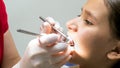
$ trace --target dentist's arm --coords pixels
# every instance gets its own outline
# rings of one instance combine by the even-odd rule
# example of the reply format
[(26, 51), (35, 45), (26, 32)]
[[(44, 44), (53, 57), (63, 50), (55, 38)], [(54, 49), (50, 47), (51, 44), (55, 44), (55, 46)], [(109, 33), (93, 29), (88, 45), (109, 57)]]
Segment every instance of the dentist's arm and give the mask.
[(15, 44), (12, 38), (12, 36), (9, 30), (8, 29), (4, 35), (4, 47), (3, 60), (2, 65), (1, 63), (1, 68), (10, 68), (17, 63), (20, 59), (20, 57), (15, 46)]

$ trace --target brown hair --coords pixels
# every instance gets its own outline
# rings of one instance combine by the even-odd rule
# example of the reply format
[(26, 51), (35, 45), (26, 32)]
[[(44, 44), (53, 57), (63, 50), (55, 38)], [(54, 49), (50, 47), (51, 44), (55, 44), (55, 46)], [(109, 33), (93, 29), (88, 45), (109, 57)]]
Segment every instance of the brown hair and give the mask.
[[(106, 5), (109, 11), (109, 18), (108, 16), (110, 24), (111, 28), (113, 34), (117, 40), (120, 40), (120, 0), (103, 0), (105, 1), (105, 5)], [(115, 64), (114, 64), (112, 68), (120, 68), (120, 60), (117, 60), (119, 61)], [(120, 51), (119, 52), (120, 54)]]
[(108, 16), (110, 23), (111, 28), (112, 26), (112, 31), (117, 39), (120, 40), (120, 0), (104, 0), (107, 7), (110, 12), (109, 17)]

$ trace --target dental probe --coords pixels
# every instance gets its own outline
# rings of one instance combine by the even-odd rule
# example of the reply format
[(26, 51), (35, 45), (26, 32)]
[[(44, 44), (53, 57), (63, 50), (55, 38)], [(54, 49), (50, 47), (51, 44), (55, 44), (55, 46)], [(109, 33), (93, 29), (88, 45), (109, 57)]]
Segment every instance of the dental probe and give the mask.
[(46, 19), (40, 16), (39, 18), (44, 22), (48, 22), (50, 24), (53, 29), (63, 36), (66, 40), (67, 41), (71, 40), (63, 33), (55, 27)]
[(39, 36), (41, 35), (33, 32), (32, 32), (25, 30), (21, 29), (17, 29), (17, 33), (18, 32), (30, 35), (35, 36)]

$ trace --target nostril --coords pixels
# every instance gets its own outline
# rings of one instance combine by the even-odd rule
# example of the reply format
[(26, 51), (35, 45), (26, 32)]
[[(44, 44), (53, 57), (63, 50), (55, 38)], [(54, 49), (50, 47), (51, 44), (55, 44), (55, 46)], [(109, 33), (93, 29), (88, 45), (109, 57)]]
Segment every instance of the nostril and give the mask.
[(77, 31), (77, 25), (73, 24), (71, 25), (69, 25), (68, 28), (70, 30)]
[(71, 26), (67, 26), (69, 27), (67, 28), (71, 30), (73, 28)]

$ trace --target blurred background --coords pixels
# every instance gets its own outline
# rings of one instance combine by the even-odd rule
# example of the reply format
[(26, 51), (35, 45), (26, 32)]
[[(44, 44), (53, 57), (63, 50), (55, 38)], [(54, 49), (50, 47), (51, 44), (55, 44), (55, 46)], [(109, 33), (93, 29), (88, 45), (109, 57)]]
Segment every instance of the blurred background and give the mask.
[(84, 4), (87, 1), (85, 0), (4, 0), (4, 2), (5, 2), (8, 15), (8, 19), (9, 27), (10, 29), (14, 40), (19, 53), (22, 56), (23, 55), (26, 48), (30, 40), (35, 39), (33, 38), (37, 38), (33, 36), (20, 33), (19, 33), (15, 30), (19, 29), (23, 29), (34, 32), (38, 33), (40, 32), (39, 29), (42, 22), (41, 21), (39, 18), (39, 16), (42, 16), (46, 18), (47, 17), (52, 17), (61, 24), (61, 25), (64, 29), (64, 33), (68, 32), (67, 31), (66, 26), (65, 26), (67, 21), (71, 19), (76, 17), (81, 13), (81, 9)]

